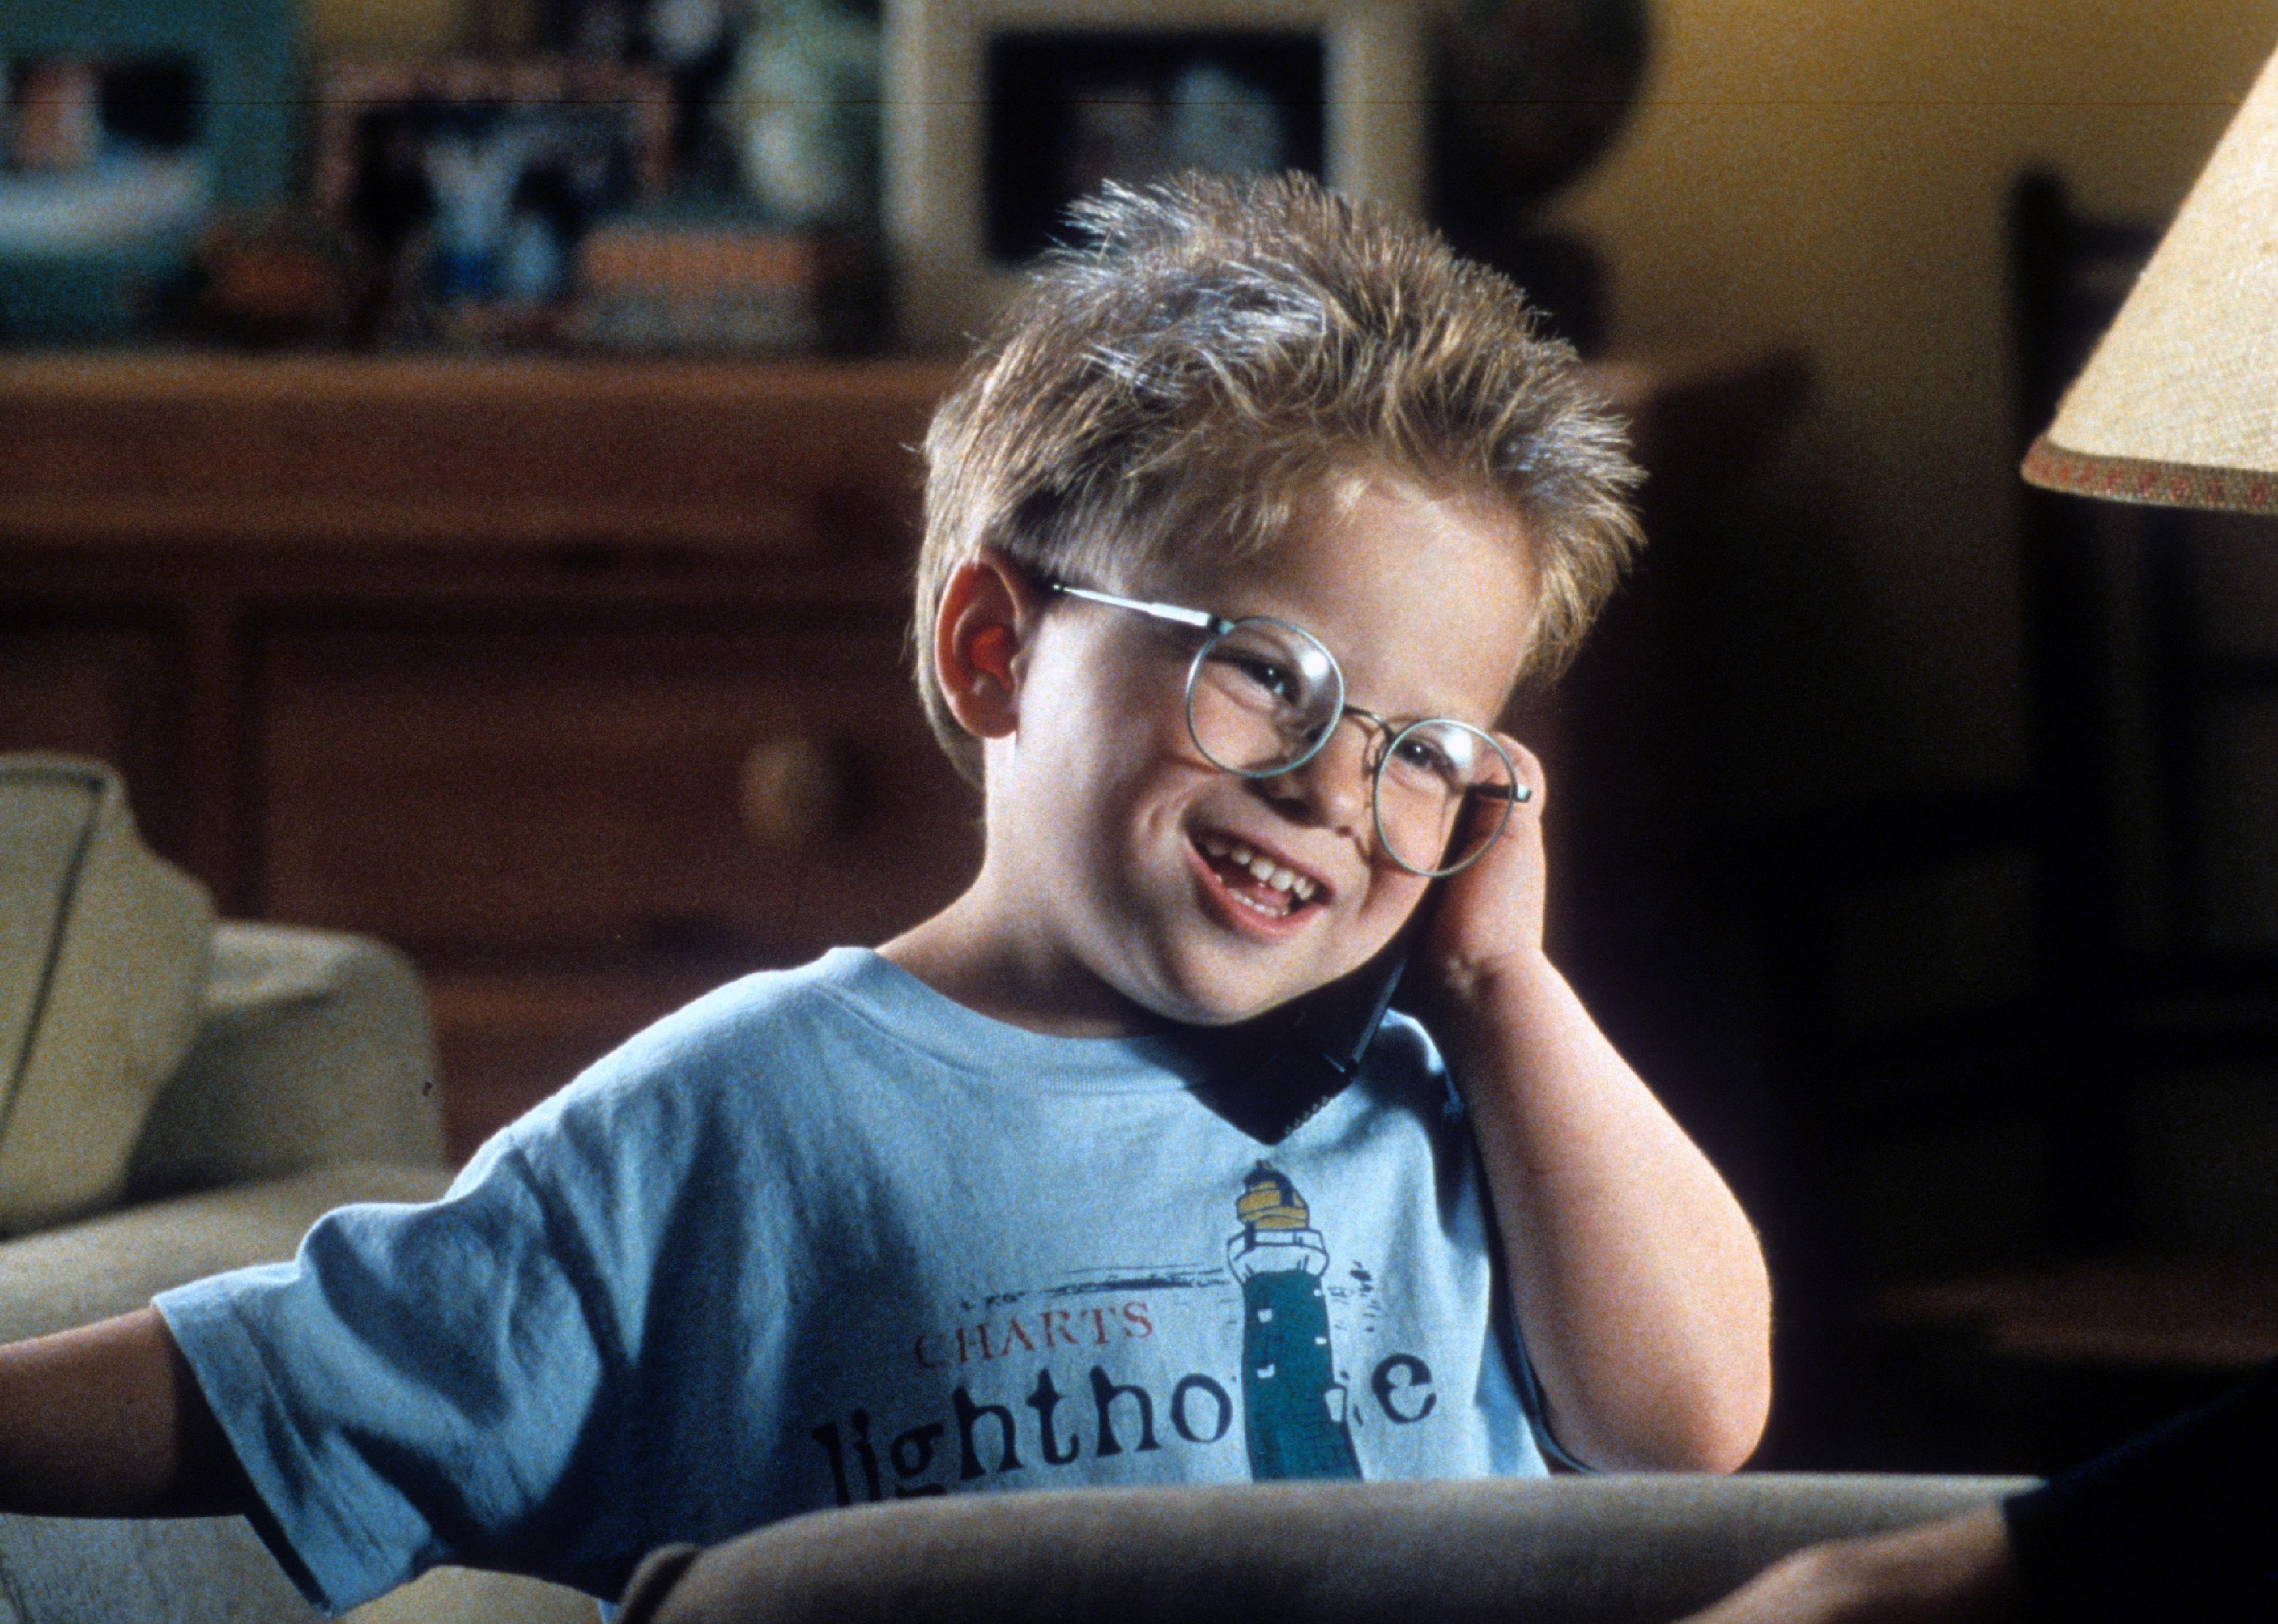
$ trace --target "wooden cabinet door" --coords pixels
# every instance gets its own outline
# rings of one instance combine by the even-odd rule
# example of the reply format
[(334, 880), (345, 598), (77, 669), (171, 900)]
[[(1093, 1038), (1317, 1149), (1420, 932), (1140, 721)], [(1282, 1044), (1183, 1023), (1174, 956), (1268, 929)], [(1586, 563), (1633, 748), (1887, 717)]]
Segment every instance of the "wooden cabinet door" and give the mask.
[(0, 620), (0, 751), (37, 751), (84, 756), (109, 763), (123, 775), (139, 827), (154, 849), (180, 862), (187, 813), (177, 774), (179, 719), (171, 713), (180, 686), (180, 662), (172, 639), (158, 627), (57, 615), (34, 621)]
[(260, 660), (258, 763), (262, 911), (268, 917), (369, 931), (417, 949), (723, 950), (779, 962), (838, 942), (875, 942), (953, 896), (976, 860), (975, 804), (927, 731), (889, 625), (848, 630), (764, 621), (671, 633), (606, 622), (534, 629), (299, 629), (271, 636)]
[(950, 901), (978, 865), (978, 802), (935, 744), (903, 668), (897, 629), (875, 615), (847, 627), (761, 620), (664, 632), (610, 616), (543, 627), (302, 625), (265, 635), (258, 656), (256, 768), (262, 916), (372, 933), (408, 948), (426, 971), (436, 1015), (451, 1147), (460, 1155), (616, 1041), (707, 987), (747, 970), (804, 961), (829, 945), (880, 942)]

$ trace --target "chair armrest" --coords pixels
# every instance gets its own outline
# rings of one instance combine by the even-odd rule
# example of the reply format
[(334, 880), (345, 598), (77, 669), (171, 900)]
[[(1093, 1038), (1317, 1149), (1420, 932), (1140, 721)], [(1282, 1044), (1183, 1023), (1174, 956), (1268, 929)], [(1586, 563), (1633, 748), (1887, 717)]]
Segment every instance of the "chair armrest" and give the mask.
[[(349, 1163), (151, 1202), (0, 1244), (0, 1343), (57, 1331), (142, 1307), (160, 1290), (225, 1269), (291, 1257), (306, 1229), (325, 1213), (354, 1201), (425, 1201), (441, 1194), (450, 1175), (444, 1168)], [(126, 1624), (180, 1624), (226, 1617), (240, 1624), (316, 1624), (321, 1615), (305, 1602), (243, 1518), (115, 1521), (0, 1515), (0, 1620), (24, 1624), (75, 1624), (96, 1618)], [(352, 1624), (592, 1624), (594, 1603), (574, 1590), (510, 1575), (445, 1567), (351, 1613)]]
[(229, 1269), (291, 1258), (308, 1227), (335, 1207), (363, 1201), (424, 1201), (441, 1194), (449, 1177), (443, 1169), (351, 1163), (310, 1170), (284, 1178), (245, 1183), (134, 1207), (0, 1244), (0, 1344), (66, 1329), (141, 1308), (162, 1290)]
[(195, 1624), (223, 1618), (235, 1624), (318, 1624), (323, 1616), (304, 1600), (242, 1517), (118, 1521), (0, 1515), (0, 1603), (12, 1624), (74, 1624), (98, 1619), (115, 1624)]
[(1076, 1490), (908, 1500), (796, 1516), (708, 1550), (659, 1592), (637, 1582), (623, 1624), (775, 1624), (829, 1618), (837, 1624), (883, 1624), (909, 1617), (992, 1620), (998, 1624), (1128, 1624), (1166, 1617), (1203, 1624), (1271, 1617), (1283, 1624), (1466, 1624), (1466, 1620), (1525, 1620), (1531, 1624), (1659, 1624), (1708, 1604), (1788, 1552), (1827, 1538), (1931, 1521), (2030, 1486), (2030, 1479), (1743, 1474), (1733, 1476), (1645, 1475), (1351, 1484), (1283, 1483), (1184, 1489)]
[(155, 1095), (178, 1067), (195, 1037), (212, 932), (212, 902), (197, 881), (157, 858), (140, 842), (118, 776), (97, 762), (48, 755), (0, 754), (0, 1231), (28, 1232), (112, 1204), (125, 1184), (129, 1156)]
[(400, 951), (369, 937), (271, 925), (226, 922), (216, 928), (200, 1025), (190, 1052), (153, 1104), (128, 1165), (127, 1201), (354, 1161), (440, 1166), (443, 1146), (432, 1028), (418, 973)]

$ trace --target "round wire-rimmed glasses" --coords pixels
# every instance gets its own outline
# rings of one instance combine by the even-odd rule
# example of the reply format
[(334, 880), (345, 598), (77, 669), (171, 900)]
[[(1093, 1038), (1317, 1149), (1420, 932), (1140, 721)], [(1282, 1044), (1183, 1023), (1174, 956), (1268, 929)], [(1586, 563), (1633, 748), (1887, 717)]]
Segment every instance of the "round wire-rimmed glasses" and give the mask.
[(1054, 593), (1131, 611), (1199, 631), (1204, 637), (1188, 667), (1183, 705), (1189, 736), (1204, 757), (1221, 769), (1249, 778), (1269, 778), (1297, 770), (1316, 756), (1347, 716), (1364, 723), (1376, 741), (1370, 769), (1372, 820), (1380, 848), (1403, 869), (1432, 879), (1458, 872), (1478, 859), (1503, 832), (1514, 805), (1532, 797), (1503, 746), (1483, 728), (1453, 718), (1427, 718), (1400, 724), (1345, 702), (1342, 668), (1321, 641), (1292, 622), (1267, 615), (1231, 619), (1198, 610), (1047, 581)]

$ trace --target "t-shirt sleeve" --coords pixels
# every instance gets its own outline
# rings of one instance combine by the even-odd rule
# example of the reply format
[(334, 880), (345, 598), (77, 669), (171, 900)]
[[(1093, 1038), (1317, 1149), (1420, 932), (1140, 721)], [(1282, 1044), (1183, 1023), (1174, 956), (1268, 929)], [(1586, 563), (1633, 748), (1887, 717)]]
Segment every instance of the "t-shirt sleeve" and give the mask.
[(2140, 1624), (2183, 1618), (2212, 1624), (2278, 1618), (2278, 1365), (2272, 1365), (2224, 1399), (2004, 1504), (2005, 1513), (2032, 1616), (2076, 1624)]
[(569, 1499), (592, 1492), (570, 1466), (607, 1422), (613, 1336), (573, 1227), (560, 1222), (513, 1146), (494, 1145), (439, 1202), (420, 1206), (370, 1205), (340, 1209), (313, 1227), (292, 1262), (238, 1270), (170, 1291), (155, 1300), (261, 1501), (256, 1524), (312, 1601), (335, 1610), (356, 1605), (444, 1560), (478, 1565), (510, 1544), (525, 1572), (551, 1548), (562, 1576), (576, 1582), (576, 1556), (548, 1536), (577, 1521)]

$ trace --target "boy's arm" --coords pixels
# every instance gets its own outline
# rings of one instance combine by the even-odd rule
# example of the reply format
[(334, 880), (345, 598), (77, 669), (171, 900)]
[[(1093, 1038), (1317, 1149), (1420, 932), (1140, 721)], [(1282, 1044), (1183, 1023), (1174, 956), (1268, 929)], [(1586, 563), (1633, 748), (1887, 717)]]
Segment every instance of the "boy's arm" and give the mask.
[(1542, 1383), (1553, 1433), (1576, 1455), (1594, 1466), (1730, 1471), (1743, 1462), (1760, 1439), (1770, 1401), (1770, 1285), (1755, 1231), (1722, 1178), (1599, 1029), (1541, 948), (1544, 888), (1540, 766), (1514, 741), (1505, 740), (1535, 797), (1517, 808), (1502, 837), (1479, 862), (1450, 879), (1418, 968), (1426, 973), (1433, 1025), (1472, 1113), (1526, 1347)]
[(147, 1308), (98, 1323), (0, 1347), (0, 1510), (27, 1514), (115, 1517), (227, 1514), (246, 1512), (254, 1502), (249, 1485), (176, 1343), (156, 1309)]

